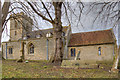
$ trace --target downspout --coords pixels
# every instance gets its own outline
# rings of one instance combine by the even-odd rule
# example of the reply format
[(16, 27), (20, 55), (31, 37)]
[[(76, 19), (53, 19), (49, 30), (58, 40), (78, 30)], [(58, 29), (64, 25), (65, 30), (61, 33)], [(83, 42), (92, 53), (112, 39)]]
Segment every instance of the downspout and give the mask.
[(7, 42), (6, 44), (6, 60), (7, 58)]
[(48, 44), (49, 40), (47, 38), (46, 44), (47, 42), (47, 60), (49, 60), (48, 54), (49, 56), (48, 51)]

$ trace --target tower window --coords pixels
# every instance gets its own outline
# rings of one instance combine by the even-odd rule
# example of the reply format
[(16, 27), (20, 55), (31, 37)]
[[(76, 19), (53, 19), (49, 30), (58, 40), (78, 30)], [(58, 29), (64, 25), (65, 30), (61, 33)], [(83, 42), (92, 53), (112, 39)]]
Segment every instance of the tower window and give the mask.
[(98, 47), (98, 50), (100, 56), (101, 54), (101, 47)]
[(17, 28), (17, 21), (15, 21), (15, 28)]
[(17, 35), (17, 31), (15, 31), (15, 35)]

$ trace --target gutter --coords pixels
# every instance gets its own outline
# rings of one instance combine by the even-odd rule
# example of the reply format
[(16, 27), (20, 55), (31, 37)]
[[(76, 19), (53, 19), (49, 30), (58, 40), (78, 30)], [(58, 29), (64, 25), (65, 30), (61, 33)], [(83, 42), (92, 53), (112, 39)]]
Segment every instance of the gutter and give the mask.
[(96, 44), (92, 44), (80, 45), (68, 45), (68, 47), (76, 47), (87, 46), (100, 45), (111, 44), (115, 44), (115, 42), (110, 42), (112, 43), (106, 43)]

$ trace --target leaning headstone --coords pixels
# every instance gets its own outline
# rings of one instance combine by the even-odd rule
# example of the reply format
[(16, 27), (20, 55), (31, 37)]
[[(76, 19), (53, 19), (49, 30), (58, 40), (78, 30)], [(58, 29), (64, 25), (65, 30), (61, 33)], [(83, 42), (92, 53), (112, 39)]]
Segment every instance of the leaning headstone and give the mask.
[(75, 60), (78, 60), (80, 55), (80, 50), (79, 52), (75, 58)]
[(24, 60), (22, 57), (22, 56), (19, 57), (21, 58), (16, 61), (19, 62), (23, 62)]

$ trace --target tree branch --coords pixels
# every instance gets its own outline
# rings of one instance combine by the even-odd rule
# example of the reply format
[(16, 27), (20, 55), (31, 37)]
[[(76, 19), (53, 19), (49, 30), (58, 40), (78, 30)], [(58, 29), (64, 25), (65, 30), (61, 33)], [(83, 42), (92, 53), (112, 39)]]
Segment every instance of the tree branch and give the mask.
[(69, 23), (70, 26), (71, 24), (69, 18), (68, 19), (67, 9), (64, 3), (63, 4), (63, 5), (65, 9), (65, 13)]
[(47, 12), (48, 15), (52, 21), (53, 21), (53, 20), (48, 10), (42, 0), (40, 0), (43, 6)]
[(34, 11), (34, 12), (44, 19), (45, 20), (51, 23), (52, 23), (52, 21), (41, 14), (37, 12), (33, 5), (29, 2), (27, 0), (27, 2)]
[(8, 14), (10, 3), (11, 2), (4, 2), (4, 4), (2, 8), (2, 26), (3, 26), (6, 18)]

